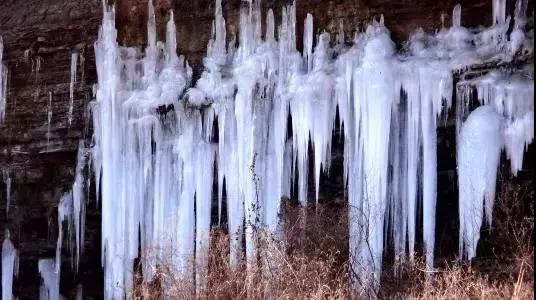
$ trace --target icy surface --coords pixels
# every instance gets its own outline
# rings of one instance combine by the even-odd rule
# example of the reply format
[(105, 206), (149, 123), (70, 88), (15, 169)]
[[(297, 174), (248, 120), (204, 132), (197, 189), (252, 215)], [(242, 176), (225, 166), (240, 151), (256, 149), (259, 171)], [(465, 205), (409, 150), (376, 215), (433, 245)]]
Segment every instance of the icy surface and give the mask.
[(8, 230), (6, 230), (4, 235), (4, 239), (2, 245), (1, 257), (2, 265), (2, 300), (8, 300), (13, 299), (12, 290), (14, 277), (17, 276), (18, 271), (19, 267), (19, 262), (18, 251), (14, 246), (10, 239), (10, 234)]

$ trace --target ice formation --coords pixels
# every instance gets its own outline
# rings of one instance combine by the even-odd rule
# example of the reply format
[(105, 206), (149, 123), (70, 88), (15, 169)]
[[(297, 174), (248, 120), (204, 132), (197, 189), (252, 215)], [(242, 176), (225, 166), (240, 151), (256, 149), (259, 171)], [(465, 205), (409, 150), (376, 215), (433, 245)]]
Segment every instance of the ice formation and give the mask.
[(2, 172), (3, 181), (5, 185), (5, 189), (6, 195), (5, 193), (6, 205), (6, 216), (8, 215), (11, 202), (11, 197), (12, 197), (11, 193), (12, 185), (12, 179), (7, 169), (3, 169)]
[(53, 300), (60, 299), (60, 275), (58, 271), (57, 272), (57, 267), (54, 259), (40, 259), (38, 262), (38, 270), (40, 274), (42, 279), (42, 283), (40, 288), (39, 299), (42, 300)]
[[(59, 282), (61, 273), (62, 253), (64, 239), (67, 240), (67, 245), (70, 251), (71, 257), (71, 267), (78, 272), (79, 260), (84, 248), (85, 222), (86, 210), (85, 191), (85, 183), (84, 170), (87, 160), (87, 148), (85, 148), (83, 140), (79, 142), (74, 182), (71, 189), (62, 195), (59, 201), (58, 208), (58, 237), (57, 237), (55, 258), (43, 259), (39, 260), (38, 268), (43, 280), (43, 284), (40, 291), (40, 299), (59, 299)], [(63, 227), (66, 222), (67, 230)], [(68, 234), (64, 237), (65, 230)]]
[[(491, 225), (497, 172), (500, 152), (503, 147), (510, 162), (512, 175), (516, 175), (523, 165), (523, 157), (527, 147), (534, 140), (534, 74), (533, 67), (506, 71), (492, 71), (482, 76), (458, 82), (459, 97), (457, 126), (460, 130), (458, 141), (459, 197), (460, 229), (460, 256), (470, 259), (476, 255), (476, 247), (479, 239), (481, 226), (485, 216), (487, 225)], [(464, 122), (466, 111), (472, 99), (473, 94), (482, 106), (469, 115)], [(496, 125), (499, 116), (501, 119), (500, 126)], [(470, 136), (478, 136), (471, 139), (475, 141), (470, 140)]]
[(50, 130), (53, 113), (52, 110), (52, 93), (50, 90), (49, 95), (49, 99), (47, 109), (47, 131), (46, 135), (47, 141), (47, 151), (50, 143)]
[(12, 291), (13, 282), (13, 278), (17, 275), (19, 267), (18, 268), (19, 263), (18, 252), (14, 246), (10, 239), (10, 234), (8, 230), (6, 230), (4, 235), (4, 239), (2, 245), (1, 259), (2, 263), (2, 300), (9, 300), (13, 298)]
[(502, 132), (503, 120), (502, 116), (497, 113), (493, 107), (485, 105), (478, 108), (471, 113), (462, 127), (457, 152), (459, 181), (459, 206), (460, 228), (460, 255), (472, 259), (475, 255), (485, 209), (488, 223), (490, 223), (495, 190), (497, 172), (503, 140)]
[[(56, 264), (59, 273), (61, 262), (61, 254), (63, 235), (62, 225), (65, 220), (68, 225), (68, 234), (67, 239), (69, 243), (74, 264), (77, 270), (81, 253), (83, 252), (85, 229), (85, 210), (86, 204), (85, 200), (84, 177), (84, 170), (86, 163), (86, 154), (87, 150), (84, 145), (84, 141), (80, 140), (78, 148), (77, 161), (75, 172), (75, 178), (71, 190), (64, 194), (61, 198), (58, 207), (58, 226), (59, 230), (56, 253)], [(72, 230), (74, 230), (74, 245), (71, 245), (72, 235)]]
[(505, 137), (505, 144), (506, 152), (511, 164), (511, 172), (515, 175), (522, 168), (523, 156), (527, 145), (533, 140), (534, 134), (534, 73), (533, 69), (526, 68), (521, 70), (501, 71), (492, 71), (485, 75), (477, 78), (459, 83), (459, 85), (468, 85), (476, 90), (476, 95), (479, 102), (484, 105), (491, 105), (496, 111), (504, 116), (506, 120)]
[(7, 76), (8, 72), (7, 68), (8, 67), (3, 64), (3, 54), (4, 46), (2, 37), (0, 35), (0, 124), (2, 124), (5, 120), (6, 107), (7, 95)]
[(151, 279), (158, 261), (167, 260), (178, 274), (184, 274), (191, 269), (191, 260), (196, 250), (196, 264), (206, 264), (205, 254), (208, 249), (208, 228), (210, 224), (210, 201), (212, 193), (211, 180), (216, 147), (206, 140), (211, 131), (200, 111), (186, 106), (184, 101), (177, 101), (191, 81), (192, 72), (187, 62), (176, 54), (176, 35), (172, 11), (168, 23), (165, 43), (157, 43), (154, 10), (150, 1), (148, 27), (148, 45), (141, 60), (138, 49), (120, 47), (117, 43), (113, 8), (107, 8), (95, 47), (99, 81), (96, 92), (96, 100), (92, 107), (95, 127), (93, 156), (94, 166), (102, 194), (102, 231), (103, 261), (105, 272), (105, 293), (107, 298), (120, 298), (132, 285), (133, 261), (140, 255), (142, 259), (144, 278)]
[[(91, 104), (94, 131), (91, 150), (80, 143), (75, 180), (71, 191), (63, 196), (58, 207), (59, 233), (56, 260), (39, 262), (47, 293), (56, 295), (61, 263), (62, 223), (65, 219), (74, 231), (76, 266), (83, 248), (85, 205), (83, 189), (86, 151), (90, 152), (97, 194), (102, 204), (102, 262), (105, 272), (105, 299), (122, 298), (133, 285), (134, 259), (140, 258), (144, 280), (151, 280), (159, 263), (165, 261), (179, 275), (190, 279), (198, 289), (202, 288), (208, 270), (213, 182), (217, 185), (218, 225), (225, 212), (230, 240), (230, 264), (237, 269), (244, 254), (247, 270), (257, 264), (257, 235), (259, 227), (278, 237), (281, 196), (290, 196), (295, 177), (298, 201), (305, 207), (309, 201), (309, 165), (313, 167), (315, 202), (319, 201), (320, 177), (330, 169), (332, 135), (338, 115), (344, 134), (344, 180), (348, 189), (351, 280), (358, 294), (367, 295), (378, 288), (384, 249), (391, 235), (397, 262), (415, 258), (418, 224), (422, 224), (425, 260), (428, 269), (434, 268), (435, 223), (437, 179), (437, 119), (452, 105), (454, 74), (473, 65), (499, 61), (511, 62), (517, 54), (532, 51), (533, 37), (525, 31), (526, 1), (518, 0), (511, 31), (504, 1), (494, 1), (493, 26), (481, 29), (462, 28), (462, 8), (458, 5), (453, 9), (452, 26), (428, 35), (421, 28), (411, 35), (403, 50), (397, 53), (382, 18), (371, 22), (363, 32), (356, 32), (352, 46), (346, 46), (344, 32), (339, 32), (334, 39), (326, 32), (315, 33), (313, 16), (308, 13), (304, 21), (303, 52), (297, 50), (296, 4), (283, 7), (278, 28), (272, 9), (267, 12), (263, 21), (259, 1), (244, 3), (241, 8), (238, 35), (228, 41), (221, 0), (216, 0), (213, 28), (200, 78), (193, 84), (191, 69), (183, 56), (178, 56), (173, 10), (169, 14), (164, 42), (157, 42), (154, 8), (149, 0), (146, 49), (118, 45), (114, 8), (105, 6), (103, 20), (95, 46), (98, 81), (94, 89), (96, 99)], [(457, 135), (460, 171), (460, 246), (469, 258), (473, 257), (484, 208), (490, 224), (498, 154), (503, 141), (514, 173), (520, 169), (525, 148), (533, 139), (533, 104), (527, 96), (533, 95), (533, 70), (529, 68), (510, 72), (498, 71), (476, 78), (462, 80), (457, 87)], [(464, 122), (473, 90), (485, 107), (478, 109)], [(69, 124), (72, 117), (73, 88), (76, 81), (76, 57), (72, 55)], [(488, 159), (468, 164), (483, 146)]]
[(68, 125), (70, 126), (72, 122), (73, 114), (74, 99), (74, 95), (75, 87), (77, 79), (77, 71), (78, 57), (78, 53), (72, 53), (71, 55), (70, 76), (69, 94), (70, 102), (69, 100), (68, 119)]

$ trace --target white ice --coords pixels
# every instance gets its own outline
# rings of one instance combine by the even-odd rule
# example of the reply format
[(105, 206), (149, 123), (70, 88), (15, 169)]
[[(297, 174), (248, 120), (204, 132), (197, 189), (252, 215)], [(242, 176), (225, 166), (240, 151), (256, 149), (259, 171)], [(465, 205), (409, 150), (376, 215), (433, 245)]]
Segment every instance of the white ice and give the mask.
[(460, 255), (472, 260), (476, 253), (477, 244), (480, 236), (480, 231), (485, 210), (489, 224), (491, 215), (495, 193), (497, 171), (503, 140), (501, 132), (503, 124), (503, 118), (490, 106), (481, 106), (471, 113), (462, 127), (457, 151), (458, 169), (460, 230)]
[(6, 109), (7, 97), (7, 81), (8, 71), (7, 67), (3, 62), (4, 44), (2, 36), (0, 36), (0, 124), (2, 124), (5, 120)]
[(10, 239), (10, 235), (9, 230), (5, 230), (3, 243), (2, 244), (1, 258), (2, 264), (2, 300), (8, 300), (13, 299), (12, 291), (13, 285), (13, 280), (15, 276), (17, 276), (19, 268), (19, 258), (17, 249), (14, 246)]
[(11, 196), (12, 190), (12, 178), (11, 178), (9, 170), (5, 169), (1, 171), (3, 172), (2, 173), (3, 181), (5, 186), (6, 212), (6, 217), (9, 213), (9, 209), (10, 209), (12, 194)]
[(60, 285), (60, 280), (59, 273), (56, 269), (55, 260), (53, 259), (40, 259), (38, 262), (38, 270), (41, 276), (42, 282), (40, 289), (39, 298), (41, 300), (60, 300), (60, 291), (59, 293)]
[(75, 87), (77, 80), (77, 75), (78, 53), (72, 53), (71, 56), (70, 75), (69, 96), (68, 122), (68, 125), (71, 126), (73, 116), (74, 96)]
[[(356, 273), (351, 279), (360, 293), (365, 295), (378, 288), (387, 233), (393, 236), (396, 260), (414, 259), (418, 241), (416, 225), (422, 224), (425, 260), (428, 270), (434, 268), (434, 256), (437, 182), (437, 121), (452, 104), (454, 74), (474, 65), (498, 60), (508, 62), (521, 52), (530, 50), (531, 36), (525, 34), (526, 2), (518, 0), (514, 17), (514, 28), (511, 35), (503, 1), (494, 1), (494, 25), (488, 28), (469, 29), (462, 26), (462, 6), (454, 7), (452, 25), (429, 35), (420, 28), (411, 35), (403, 50), (397, 53), (382, 17), (370, 23), (365, 32), (356, 32), (352, 47), (345, 46), (344, 31), (340, 31), (334, 39), (326, 32), (315, 33), (313, 15), (308, 14), (304, 20), (303, 53), (297, 51), (296, 3), (282, 8), (280, 23), (270, 9), (263, 20), (260, 1), (246, 1), (240, 11), (238, 35), (228, 38), (221, 0), (216, 0), (213, 28), (200, 78), (192, 84), (192, 71), (184, 57), (177, 55), (176, 30), (172, 10), (166, 23), (166, 42), (157, 42), (154, 8), (149, 0), (147, 30), (148, 42), (145, 49), (118, 46), (113, 7), (105, 7), (103, 21), (95, 47), (98, 80), (91, 108), (94, 132), (91, 154), (97, 189), (102, 205), (102, 260), (105, 271), (105, 299), (121, 298), (132, 285), (133, 262), (141, 257), (144, 278), (150, 281), (160, 261), (169, 259), (174, 270), (192, 281), (198, 289), (203, 288), (206, 271), (211, 224), (212, 180), (217, 183), (218, 225), (226, 212), (230, 243), (230, 264), (236, 269), (244, 256), (248, 269), (257, 263), (257, 227), (278, 234), (281, 196), (292, 197), (292, 184), (297, 176), (297, 198), (304, 207), (310, 202), (308, 184), (310, 158), (313, 167), (315, 202), (320, 200), (320, 177), (330, 169), (332, 135), (337, 109), (344, 134), (344, 180), (348, 189), (350, 262)], [(533, 139), (533, 105), (526, 100), (534, 92), (529, 83), (533, 77), (529, 69), (472, 80), (467, 84), (476, 88), (479, 99), (505, 116), (504, 141), (514, 172), (520, 169), (525, 148)], [(457, 120), (458, 142), (463, 141), (466, 135), (463, 124), (471, 89), (461, 89), (457, 87)], [(77, 180), (72, 187), (74, 218), (82, 215), (84, 205), (77, 193)], [(83, 222), (74, 220), (77, 252), (83, 241)], [(289, 114), (292, 136), (287, 138)], [(483, 138), (477, 129), (475, 142)], [(223, 200), (228, 211), (222, 213)]]

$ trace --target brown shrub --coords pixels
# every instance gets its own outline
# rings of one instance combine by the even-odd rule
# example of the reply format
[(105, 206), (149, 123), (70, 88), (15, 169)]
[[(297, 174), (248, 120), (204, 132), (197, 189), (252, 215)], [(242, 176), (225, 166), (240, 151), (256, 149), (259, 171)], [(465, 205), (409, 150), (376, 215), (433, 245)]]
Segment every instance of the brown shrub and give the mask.
[[(321, 205), (306, 210), (285, 201), (282, 208), (283, 238), (277, 239), (259, 230), (257, 235), (258, 253), (258, 264), (247, 272), (245, 264), (232, 271), (229, 265), (229, 236), (222, 230), (217, 228), (212, 231), (208, 274), (205, 287), (196, 293), (193, 281), (175, 276), (163, 261), (155, 267), (157, 274), (152, 282), (142, 282), (141, 277), (137, 279), (131, 298), (139, 299), (350, 299), (347, 268), (348, 246), (347, 214), (345, 205)], [(480, 250), (481, 254), (469, 264), (455, 261), (443, 265), (433, 272), (432, 276), (426, 276), (424, 264), (420, 262), (402, 264), (401, 277), (393, 277), (391, 271), (384, 272), (378, 297), (392, 299), (534, 299), (533, 284), (534, 280), (533, 259), (533, 220), (532, 187), (515, 184), (510, 180), (500, 180), (496, 204), (493, 228), (485, 229), (483, 242), (488, 251)], [(170, 283), (164, 288), (162, 282)]]

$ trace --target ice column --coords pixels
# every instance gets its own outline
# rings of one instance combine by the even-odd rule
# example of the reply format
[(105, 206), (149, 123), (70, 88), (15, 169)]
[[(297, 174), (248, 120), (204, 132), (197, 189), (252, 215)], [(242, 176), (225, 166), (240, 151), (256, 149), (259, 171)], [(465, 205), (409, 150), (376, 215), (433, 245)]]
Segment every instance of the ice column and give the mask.
[(384, 218), (387, 202), (387, 188), (388, 154), (390, 130), (391, 108), (395, 99), (395, 87), (392, 56), (394, 52), (394, 43), (390, 40), (389, 35), (382, 23), (369, 25), (363, 39), (364, 44), (362, 60), (359, 66), (353, 70), (353, 77), (351, 91), (353, 98), (351, 111), (353, 116), (346, 128), (351, 126), (355, 139), (349, 141), (351, 153), (348, 167), (350, 242), (350, 263), (355, 273), (351, 279), (358, 293), (367, 295), (370, 291), (378, 288), (381, 269), (384, 237)]
[(49, 95), (49, 99), (47, 109), (47, 131), (46, 135), (47, 141), (47, 150), (48, 150), (50, 139), (50, 129), (52, 118), (53, 113), (52, 110), (52, 93), (50, 90)]
[(501, 133), (503, 119), (491, 106), (481, 106), (471, 113), (462, 127), (458, 147), (458, 167), (460, 234), (460, 256), (464, 256), (470, 260), (476, 255), (476, 249), (480, 234), (480, 230), (482, 223), (485, 203), (486, 212), (491, 209), (495, 194), (496, 178), (503, 140)]
[(86, 149), (84, 145), (84, 141), (80, 139), (79, 143), (75, 173), (75, 179), (71, 189), (72, 194), (73, 208), (73, 214), (72, 221), (74, 225), (75, 235), (75, 244), (76, 248), (75, 263), (76, 270), (78, 270), (79, 260), (80, 262), (80, 256), (84, 249), (85, 231), (86, 206), (85, 199), (85, 191), (84, 186), (85, 180), (83, 171), (86, 163)]
[(0, 124), (2, 124), (5, 120), (6, 107), (7, 95), (7, 76), (8, 72), (7, 68), (3, 63), (3, 54), (4, 46), (2, 37), (0, 35)]
[(57, 273), (54, 259), (40, 259), (38, 262), (38, 270), (40, 274), (42, 279), (42, 283), (40, 289), (40, 300), (55, 300), (60, 299), (59, 286), (60, 282), (59, 271)]
[(12, 183), (12, 179), (7, 169), (6, 169), (2, 171), (3, 179), (4, 185), (5, 183), (6, 197), (6, 216), (8, 215), (11, 202), (11, 197), (12, 197), (11, 193)]
[(77, 79), (77, 71), (78, 53), (72, 53), (71, 56), (70, 75), (69, 96), (70, 98), (68, 114), (68, 125), (70, 126), (72, 122), (73, 114), (74, 98), (74, 94), (75, 86)]
[[(205, 232), (210, 220), (210, 210), (200, 208), (196, 217), (195, 202), (205, 203), (212, 190), (212, 184), (196, 188), (196, 176), (208, 176), (212, 169), (210, 156), (196, 159), (195, 155), (209, 154), (201, 148), (205, 131), (200, 112), (179, 99), (191, 80), (192, 71), (182, 56), (176, 54), (176, 32), (172, 11), (166, 27), (166, 42), (156, 42), (156, 24), (153, 5), (150, 0), (148, 5), (149, 17), (147, 24), (148, 43), (143, 56), (138, 48), (119, 47), (116, 41), (117, 34), (113, 8), (105, 8), (103, 21), (95, 47), (98, 77), (99, 81), (96, 90), (96, 101), (92, 103), (93, 120), (95, 125), (92, 155), (97, 180), (97, 189), (101, 189), (102, 209), (102, 229), (103, 263), (105, 270), (105, 299), (122, 298), (132, 286), (133, 260), (141, 256), (144, 279), (151, 280), (159, 262), (165, 259), (171, 263), (171, 267), (178, 275), (193, 278), (191, 260), (196, 250), (196, 221), (200, 231), (200, 258), (204, 256), (201, 250), (208, 242)], [(198, 93), (190, 93), (198, 95), (194, 99), (202, 100)], [(199, 162), (200, 170), (193, 164)]]
[(19, 261), (18, 252), (14, 246), (10, 239), (10, 234), (8, 230), (5, 230), (4, 239), (2, 246), (1, 258), (2, 264), (2, 300), (9, 300), (13, 298), (12, 292), (13, 280), (14, 276), (17, 276), (18, 270)]

